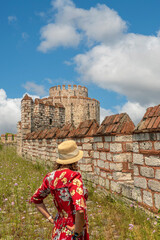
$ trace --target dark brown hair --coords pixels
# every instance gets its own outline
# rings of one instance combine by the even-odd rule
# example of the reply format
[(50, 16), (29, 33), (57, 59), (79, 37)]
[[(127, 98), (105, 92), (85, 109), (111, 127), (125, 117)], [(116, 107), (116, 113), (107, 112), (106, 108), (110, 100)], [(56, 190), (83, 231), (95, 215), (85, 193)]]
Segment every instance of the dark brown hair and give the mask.
[(55, 163), (54, 166), (54, 170), (57, 170), (61, 168), (69, 168), (69, 169), (74, 171), (78, 171), (78, 162), (74, 162), (76, 163), (68, 164), (63, 164)]

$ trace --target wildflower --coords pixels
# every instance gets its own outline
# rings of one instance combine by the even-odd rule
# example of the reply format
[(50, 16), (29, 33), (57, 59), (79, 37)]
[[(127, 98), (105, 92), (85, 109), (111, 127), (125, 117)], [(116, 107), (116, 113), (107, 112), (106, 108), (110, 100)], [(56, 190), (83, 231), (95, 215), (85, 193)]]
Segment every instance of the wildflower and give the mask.
[(132, 230), (134, 226), (133, 224), (129, 224), (129, 230)]
[(11, 204), (13, 207), (14, 203), (14, 202), (12, 202)]
[(130, 203), (130, 207), (133, 207), (135, 205), (131, 204)]
[(155, 233), (155, 230), (153, 230), (153, 233)]
[(147, 222), (149, 219), (151, 218), (147, 218)]
[(24, 215), (21, 219), (25, 219)]
[(0, 207), (0, 212), (2, 210)]
[(23, 199), (23, 197), (20, 198)]
[(3, 200), (7, 201), (9, 199), (6, 198)]
[(13, 184), (16, 186), (19, 184), (17, 183)]
[(154, 225), (157, 225), (157, 222), (154, 222)]

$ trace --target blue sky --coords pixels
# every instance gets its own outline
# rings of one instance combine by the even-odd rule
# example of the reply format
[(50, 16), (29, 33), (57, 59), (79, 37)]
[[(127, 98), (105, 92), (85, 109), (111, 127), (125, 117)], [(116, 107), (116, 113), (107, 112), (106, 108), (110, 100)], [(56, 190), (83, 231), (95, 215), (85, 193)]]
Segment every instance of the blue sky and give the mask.
[(74, 84), (87, 86), (89, 91), (89, 97), (98, 99), (101, 104), (101, 120), (107, 115), (114, 114), (120, 112), (127, 112), (136, 124), (140, 121), (147, 107), (159, 104), (160, 77), (160, 70), (159, 66), (160, 58), (160, 17), (159, 13), (160, 5), (160, 0), (129, 0), (113, 0), (103, 1), (87, 0), (83, 1), (59, 0), (36, 0), (32, 1), (18, 0), (1, 0), (0, 17), (1, 40), (0, 49), (0, 134), (8, 131), (16, 132), (16, 124), (20, 117), (20, 101), (22, 97), (26, 92), (31, 95), (42, 97), (47, 96), (49, 92), (49, 88), (55, 85), (70, 84)]

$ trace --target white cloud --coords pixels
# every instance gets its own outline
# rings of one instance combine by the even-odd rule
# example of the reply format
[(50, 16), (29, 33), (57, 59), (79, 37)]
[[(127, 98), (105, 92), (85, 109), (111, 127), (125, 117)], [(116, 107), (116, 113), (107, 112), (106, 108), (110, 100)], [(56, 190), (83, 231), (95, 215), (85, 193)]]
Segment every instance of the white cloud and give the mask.
[(116, 112), (115, 114), (112, 110), (108, 109), (107, 109), (100, 107), (100, 123), (102, 123), (102, 122), (106, 116), (108, 116), (116, 114)]
[(145, 36), (133, 34), (128, 34), (123, 37), (120, 41), (113, 45), (108, 45), (102, 44), (94, 47), (90, 50), (84, 54), (79, 54), (74, 58), (76, 65), (76, 69), (80, 74), (84, 82), (92, 82), (104, 89), (108, 89), (127, 96), (128, 100), (134, 102), (138, 102), (142, 105), (146, 105), (152, 103), (159, 104), (160, 100), (159, 96), (160, 88), (160, 70), (159, 66), (160, 56), (160, 38), (152, 36)]
[(77, 46), (80, 40), (80, 38), (79, 34), (77, 34), (72, 26), (67, 25), (63, 25), (51, 24), (51, 23), (41, 29), (41, 39), (43, 40), (40, 45), (39, 44), (38, 50), (44, 52), (44, 53), (53, 48), (60, 46), (68, 47)]
[(7, 98), (6, 92), (2, 89), (0, 89), (0, 134), (3, 134), (7, 132), (15, 133), (17, 132), (16, 127), (17, 127), (17, 123), (20, 119), (20, 107), (21, 99), (19, 98), (11, 99)]
[(43, 85), (39, 85), (34, 83), (35, 82), (26, 82), (23, 86), (26, 90), (32, 93), (34, 93), (38, 95), (43, 96), (47, 93), (46, 92)]
[(17, 17), (15, 16), (8, 16), (8, 22), (9, 24), (14, 23), (17, 21)]
[[(116, 92), (127, 97), (127, 103), (122, 106), (115, 107), (115, 112), (127, 112), (135, 123), (140, 121), (147, 107), (156, 105), (160, 103), (160, 99), (159, 95), (160, 89), (160, 69), (159, 65), (160, 59), (160, 31), (157, 31), (157, 35), (147, 36), (141, 34), (129, 33), (127, 31), (127, 23), (119, 16), (117, 12), (103, 4), (99, 4), (95, 7), (88, 9), (77, 8), (72, 0), (52, 0), (53, 13), (53, 17), (52, 21), (41, 29), (41, 42), (38, 48), (41, 51), (46, 52), (59, 46), (70, 47), (76, 46), (80, 43), (87, 44), (88, 48), (87, 51), (77, 55), (70, 61), (65, 61), (66, 64), (75, 63), (77, 72), (80, 74), (80, 80), (84, 82), (84, 85), (87, 82), (93, 83), (102, 88)], [(113, 111), (101, 109), (101, 120), (105, 114), (111, 113)]]
[(54, 23), (50, 23), (43, 27), (40, 32), (42, 41), (38, 48), (39, 51), (46, 52), (52, 49), (60, 46), (67, 47), (74, 47), (78, 45), (82, 39), (86, 42), (91, 44), (95, 41), (113, 42), (118, 37), (119, 38), (121, 34), (125, 31), (127, 27), (125, 22), (121, 19), (115, 11), (110, 9), (106, 5), (102, 5), (98, 4), (95, 8), (90, 8), (89, 10), (85, 10), (80, 8), (76, 8), (72, 1), (68, 0), (57, 0), (52, 2), (53, 8), (56, 13), (54, 17)]
[[(3, 134), (5, 134), (7, 132), (13, 133), (17, 133), (17, 122), (21, 120), (21, 108), (20, 110), (21, 105), (21, 101), (24, 96), (26, 93), (24, 94), (22, 98), (8, 98), (6, 93), (4, 89), (0, 89), (0, 135)], [(33, 99), (38, 98), (39, 98), (38, 96), (34, 95), (30, 95)], [(27, 94), (29, 95), (28, 92)]]
[(144, 115), (146, 111), (146, 107), (147, 109), (150, 105), (143, 106), (141, 105), (137, 102), (129, 102), (129, 101), (122, 106), (117, 106), (116, 108), (119, 114), (120, 113), (127, 113), (130, 117), (131, 119), (134, 123), (136, 125), (140, 122)]

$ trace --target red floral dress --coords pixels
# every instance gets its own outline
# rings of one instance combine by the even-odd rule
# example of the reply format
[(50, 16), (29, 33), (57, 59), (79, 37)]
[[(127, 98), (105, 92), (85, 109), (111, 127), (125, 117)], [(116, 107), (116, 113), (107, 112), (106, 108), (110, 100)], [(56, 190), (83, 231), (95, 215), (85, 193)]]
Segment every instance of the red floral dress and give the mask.
[(83, 240), (89, 240), (88, 226), (88, 222), (86, 212), (87, 190), (83, 184), (80, 172), (73, 171), (69, 169), (63, 169), (61, 170), (57, 170), (47, 174), (43, 180), (43, 184), (39, 187), (31, 198), (30, 201), (38, 204), (43, 202), (43, 199), (47, 197), (50, 192), (52, 194), (54, 203), (58, 211), (58, 212), (54, 220), (54, 225), (52, 233), (52, 240), (71, 240), (73, 239), (71, 231), (66, 228), (68, 224), (71, 228), (75, 223), (75, 214), (77, 210), (84, 210), (86, 223), (83, 229), (83, 235), (78, 239)]

